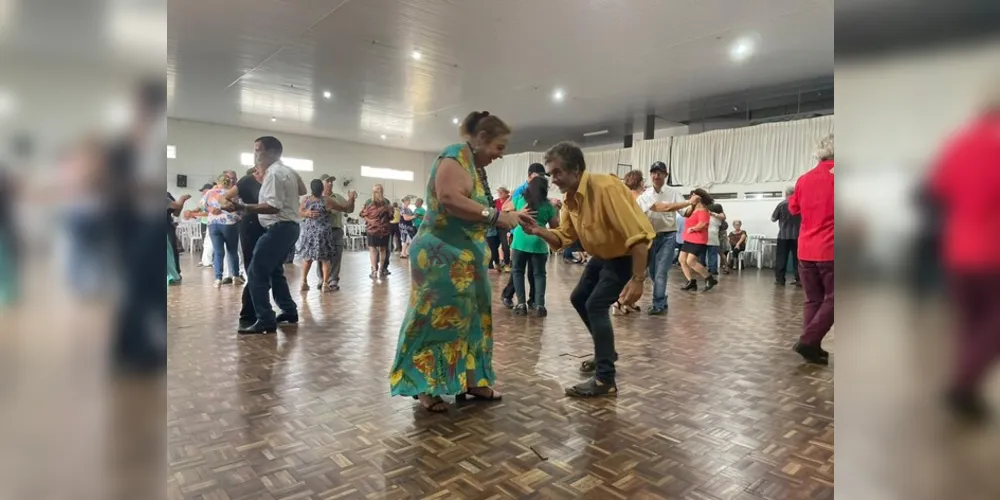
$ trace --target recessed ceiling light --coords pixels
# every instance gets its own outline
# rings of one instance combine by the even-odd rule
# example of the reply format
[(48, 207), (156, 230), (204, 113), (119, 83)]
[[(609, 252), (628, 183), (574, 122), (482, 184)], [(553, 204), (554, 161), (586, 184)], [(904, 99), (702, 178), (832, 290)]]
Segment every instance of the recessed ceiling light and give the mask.
[(276, 117), (271, 117), (271, 121), (274, 122), (276, 122)]
[(413, 59), (418, 60), (422, 59), (422, 55), (420, 51), (413, 51), (411, 55), (412, 55)]
[(323, 93), (323, 97), (326, 99), (331, 99), (332, 97), (332, 92), (328, 91), (324, 91)]
[(739, 62), (745, 61), (746, 60), (753, 56), (757, 45), (757, 37), (752, 35), (743, 37), (742, 37), (734, 41), (730, 48), (730, 56), (732, 60)]
[(564, 100), (565, 94), (563, 90), (561, 89), (556, 89), (553, 94), (553, 100), (557, 102), (561, 102)]
[(384, 135), (384, 134), (380, 136), (382, 140), (385, 140), (387, 138), (386, 135)]
[(452, 120), (453, 124), (459, 124), (460, 122), (459, 118), (455, 117)]

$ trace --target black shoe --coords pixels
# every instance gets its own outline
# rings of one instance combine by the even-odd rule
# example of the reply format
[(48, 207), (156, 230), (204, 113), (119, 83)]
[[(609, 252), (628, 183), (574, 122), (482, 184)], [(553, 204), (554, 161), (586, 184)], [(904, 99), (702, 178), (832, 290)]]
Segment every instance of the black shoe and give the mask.
[(989, 411), (984, 401), (980, 395), (974, 392), (952, 389), (946, 395), (946, 403), (948, 408), (958, 417), (970, 423), (979, 423), (989, 419)]
[(257, 322), (255, 317), (252, 318), (239, 318), (239, 324), (238, 329), (244, 329), (248, 328)]
[(650, 307), (647, 312), (648, 315), (652, 316), (656, 316), (666, 314), (667, 310), (666, 306), (662, 308), (654, 307)]
[(802, 287), (802, 285), (800, 281), (798, 280), (796, 280), (791, 283), (794, 286), (798, 287)]
[(514, 304), (512, 300), (513, 299), (507, 298), (506, 297), (502, 299), (502, 302), (505, 307), (509, 309), (513, 309), (515, 305)]
[(782, 280), (776, 280), (775, 283), (776, 286), (782, 286), (782, 287), (786, 285), (786, 282)]
[(277, 325), (274, 323), (268, 324), (257, 321), (251, 325), (237, 329), (239, 334), (255, 334), (276, 333), (277, 329)]
[(225, 285), (228, 285), (233, 283), (233, 278), (231, 277), (227, 277), (223, 279), (222, 279), (221, 283)]
[(717, 279), (713, 276), (710, 275), (707, 279), (706, 281), (706, 285), (704, 289), (704, 291), (708, 291), (715, 287), (718, 283)]
[(547, 316), (547, 309), (543, 306), (528, 306), (531, 307), (535, 310), (536, 316), (540, 317), (544, 317)]
[[(802, 356), (807, 362), (825, 366), (829, 364), (829, 354), (820, 347), (818, 346), (810, 346), (797, 341), (793, 348), (793, 350)], [(822, 355), (826, 352), (826, 356)]]
[(689, 280), (685, 286), (680, 289), (683, 291), (696, 291), (698, 287), (697, 282), (696, 280)]
[(276, 323), (285, 323), (294, 324), (298, 323), (299, 318), (297, 313), (287, 313), (283, 312), (277, 315), (276, 319)]
[(530, 298), (527, 303), (527, 305), (529, 309), (533, 309), (535, 308), (535, 304), (534, 300), (530, 300)]
[(583, 383), (565, 389), (566, 396), (581, 398), (589, 398), (609, 396), (617, 396), (617, 385), (613, 382), (599, 382), (595, 377)]
[(514, 307), (513, 312), (515, 316), (526, 316), (527, 314), (527, 306), (524, 304), (519, 304)]

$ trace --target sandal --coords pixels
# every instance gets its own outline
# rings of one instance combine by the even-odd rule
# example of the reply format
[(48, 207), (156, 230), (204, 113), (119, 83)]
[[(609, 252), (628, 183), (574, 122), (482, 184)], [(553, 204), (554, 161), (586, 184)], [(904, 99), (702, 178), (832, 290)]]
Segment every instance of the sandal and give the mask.
[(301, 288), (300, 286), (300, 291), (309, 291), (310, 289), (309, 285), (306, 283), (302, 283)]
[[(484, 401), (489, 402), (502, 400), (502, 395), (490, 387), (477, 387), (456, 396), (456, 401)], [(478, 394), (472, 391), (477, 390), (489, 390), (488, 395)]]
[(594, 359), (589, 359), (582, 362), (580, 368), (580, 372), (586, 374), (592, 373), (596, 371), (596, 364)]
[(438, 396), (430, 398), (430, 404), (427, 403), (418, 396), (413, 396), (413, 399), (417, 400), (424, 409), (433, 413), (442, 413), (447, 412), (450, 406), (449, 404)]
[(617, 387), (615, 383), (599, 383), (596, 378), (592, 378), (586, 382), (565, 389), (566, 396), (581, 398), (590, 398), (608, 396), (617, 396)]

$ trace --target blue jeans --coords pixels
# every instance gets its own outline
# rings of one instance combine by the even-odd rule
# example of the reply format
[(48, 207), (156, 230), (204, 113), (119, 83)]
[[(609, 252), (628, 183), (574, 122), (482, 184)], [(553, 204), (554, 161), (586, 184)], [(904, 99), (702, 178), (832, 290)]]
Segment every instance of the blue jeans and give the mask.
[(281, 221), (268, 226), (255, 246), (249, 268), (248, 287), (258, 321), (272, 326), (277, 318), (271, 306), (268, 290), (272, 292), (275, 302), (283, 313), (297, 314), (297, 305), (292, 299), (283, 268), (287, 255), (296, 245), (301, 228), (297, 222)]
[(709, 245), (707, 248), (704, 259), (706, 262), (703, 263), (712, 275), (718, 275), (719, 259), (719, 246), (713, 246)]
[(240, 276), (239, 265), (239, 232), (237, 224), (210, 224), (207, 229), (212, 240), (213, 250), (213, 264), (216, 281), (223, 279), (223, 264), (224, 258), (227, 258), (232, 277)]
[(654, 282), (653, 290), (652, 307), (656, 309), (666, 308), (667, 296), (667, 287), (668, 273), (671, 267), (677, 245), (676, 231), (658, 233), (653, 241), (649, 254), (648, 263), (649, 273)]
[(519, 304), (525, 304), (526, 290), (525, 277), (527, 268), (532, 274), (532, 293), (535, 305), (541, 307), (545, 307), (546, 268), (547, 254), (525, 252), (513, 250), (513, 264), (511, 276)]
[(577, 241), (566, 247), (563, 251), (563, 259), (569, 260), (573, 260), (573, 253), (576, 252), (582, 251), (582, 246), (579, 241)]

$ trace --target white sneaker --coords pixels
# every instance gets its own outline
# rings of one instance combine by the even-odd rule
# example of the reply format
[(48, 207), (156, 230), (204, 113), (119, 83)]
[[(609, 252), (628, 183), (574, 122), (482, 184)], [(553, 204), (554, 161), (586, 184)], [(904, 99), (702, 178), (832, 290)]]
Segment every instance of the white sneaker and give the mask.
[(222, 284), (222, 280), (217, 279), (216, 281), (215, 279), (214, 286), (217, 288), (221, 288)]

